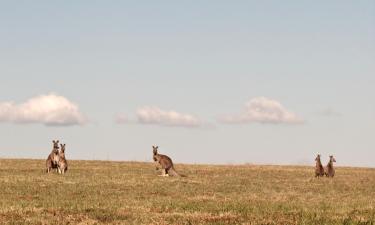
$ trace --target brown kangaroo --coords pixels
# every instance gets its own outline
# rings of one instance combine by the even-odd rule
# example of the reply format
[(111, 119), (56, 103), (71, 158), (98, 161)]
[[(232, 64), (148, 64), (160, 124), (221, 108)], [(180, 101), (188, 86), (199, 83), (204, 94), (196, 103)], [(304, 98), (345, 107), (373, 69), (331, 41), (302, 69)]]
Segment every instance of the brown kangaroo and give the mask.
[(322, 165), (320, 157), (322, 156), (319, 153), (315, 159), (316, 163), (315, 170), (315, 177), (319, 177), (324, 176), (324, 169)]
[(57, 169), (58, 167), (59, 156), (58, 154), (59, 144), (58, 146), (59, 140), (53, 140), (53, 147), (52, 151), (49, 155), (46, 161), (46, 172), (48, 173), (53, 169)]
[(59, 152), (58, 170), (58, 171), (60, 174), (64, 174), (67, 170), (68, 169), (68, 165), (67, 161), (65, 157), (65, 150), (66, 144), (60, 144), (61, 148)]
[(330, 157), (330, 160), (327, 165), (325, 169), (325, 174), (328, 178), (329, 177), (333, 178), (335, 174), (335, 170), (333, 166), (333, 162), (336, 162), (335, 158), (332, 155), (328, 157)]
[(182, 175), (178, 174), (174, 168), (173, 162), (172, 162), (171, 158), (165, 155), (159, 154), (158, 153), (158, 146), (152, 146), (153, 148), (153, 160), (157, 163), (156, 168), (158, 170), (160, 165), (163, 174), (158, 176), (180, 176), (185, 177), (185, 175)]

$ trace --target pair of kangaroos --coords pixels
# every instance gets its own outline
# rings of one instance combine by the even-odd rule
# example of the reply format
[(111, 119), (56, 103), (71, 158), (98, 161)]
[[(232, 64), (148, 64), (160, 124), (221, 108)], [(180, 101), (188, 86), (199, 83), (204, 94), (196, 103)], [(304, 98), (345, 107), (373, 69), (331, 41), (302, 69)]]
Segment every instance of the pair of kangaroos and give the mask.
[(158, 146), (152, 146), (153, 148), (153, 159), (156, 164), (156, 170), (162, 169), (162, 175), (158, 175), (161, 176), (176, 176), (185, 177), (187, 176), (177, 173), (175, 169), (172, 161), (170, 157), (158, 153)]
[(333, 178), (335, 174), (335, 170), (333, 166), (333, 163), (337, 161), (335, 159), (331, 154), (330, 159), (326, 167), (324, 168), (323, 168), (320, 157), (321, 157), (319, 153), (315, 159), (316, 163), (315, 172), (315, 177), (320, 177), (325, 175), (325, 176)]
[(46, 172), (48, 173), (52, 171), (52, 169), (56, 169), (57, 170), (59, 174), (63, 174), (67, 171), (68, 167), (67, 161), (65, 157), (65, 150), (66, 144), (60, 144), (61, 149), (59, 151), (59, 140), (53, 140), (53, 147), (52, 151), (49, 155), (46, 161)]

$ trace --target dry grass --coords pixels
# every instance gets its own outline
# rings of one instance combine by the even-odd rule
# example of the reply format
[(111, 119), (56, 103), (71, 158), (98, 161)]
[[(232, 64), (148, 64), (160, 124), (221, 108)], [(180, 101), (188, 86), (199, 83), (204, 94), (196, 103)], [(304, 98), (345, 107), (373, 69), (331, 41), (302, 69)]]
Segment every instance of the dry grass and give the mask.
[(270, 166), (220, 166), (198, 165), (176, 165), (177, 170), (186, 174), (187, 178), (157, 177), (153, 163), (90, 161), (69, 161), (69, 170), (65, 176), (44, 173), (45, 160), (15, 160), (1, 159), (0, 164), (0, 224), (279, 224), (375, 224), (375, 170), (360, 168), (337, 168), (335, 179), (313, 178), (314, 167)]

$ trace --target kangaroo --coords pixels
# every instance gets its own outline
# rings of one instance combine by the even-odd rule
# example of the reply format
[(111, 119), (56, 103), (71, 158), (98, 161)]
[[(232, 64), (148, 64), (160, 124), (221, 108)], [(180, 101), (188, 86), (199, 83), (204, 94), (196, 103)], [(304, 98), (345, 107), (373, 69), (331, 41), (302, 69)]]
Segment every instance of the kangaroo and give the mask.
[(60, 174), (64, 174), (67, 170), (68, 169), (68, 165), (67, 161), (65, 157), (65, 150), (66, 144), (60, 144), (61, 148), (59, 152), (58, 170), (58, 171)]
[(185, 175), (182, 175), (178, 174), (174, 168), (173, 162), (172, 162), (171, 158), (165, 155), (159, 154), (158, 153), (158, 146), (152, 146), (153, 148), (153, 159), (155, 163), (156, 161), (156, 169), (158, 170), (160, 165), (163, 174), (158, 176), (180, 176), (185, 177)]
[(49, 155), (46, 161), (46, 172), (49, 173), (52, 169), (56, 169), (58, 168), (57, 163), (58, 165), (59, 158), (58, 151), (59, 147), (58, 142), (59, 144), (59, 140), (53, 140), (53, 147), (52, 151)]
[(335, 170), (333, 166), (333, 162), (336, 162), (335, 158), (331, 155), (330, 158), (330, 160), (327, 165), (325, 169), (325, 174), (328, 178), (329, 177), (333, 178), (335, 174)]
[(315, 159), (316, 163), (315, 170), (315, 177), (317, 177), (324, 176), (324, 169), (321, 162), (320, 155), (319, 153)]

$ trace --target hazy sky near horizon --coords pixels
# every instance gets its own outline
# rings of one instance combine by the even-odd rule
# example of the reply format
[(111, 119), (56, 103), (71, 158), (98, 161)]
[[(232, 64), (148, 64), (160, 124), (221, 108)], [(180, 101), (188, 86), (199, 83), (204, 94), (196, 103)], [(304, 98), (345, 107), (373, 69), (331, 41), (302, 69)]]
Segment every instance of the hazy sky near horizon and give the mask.
[(321, 153), (324, 164), (332, 153), (340, 166), (375, 166), (375, 1), (218, 1), (176, 1), (1, 1), (0, 9), (0, 157), (46, 158), (52, 147), (52, 140), (57, 138), (67, 144), (67, 157), (73, 159), (131, 160), (151, 161), (152, 145), (159, 145), (160, 152), (170, 155), (175, 162), (196, 163), (314, 164), (315, 154)]

